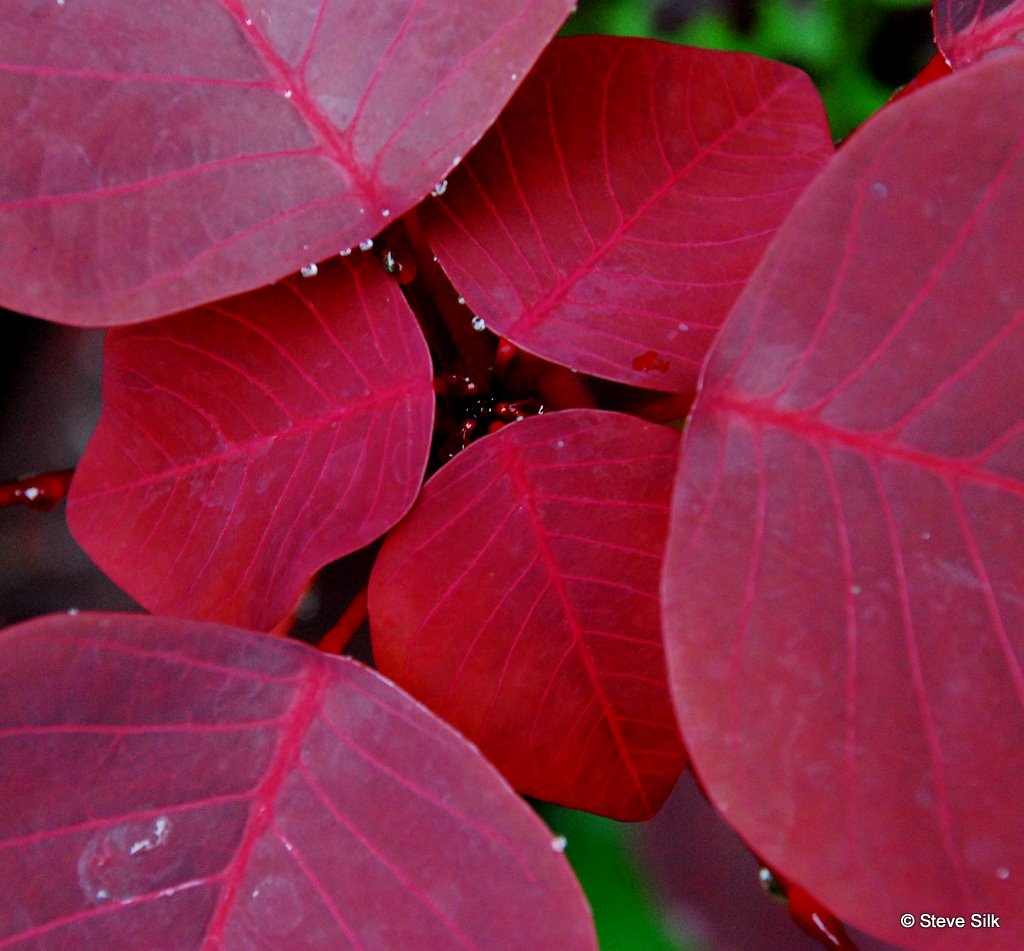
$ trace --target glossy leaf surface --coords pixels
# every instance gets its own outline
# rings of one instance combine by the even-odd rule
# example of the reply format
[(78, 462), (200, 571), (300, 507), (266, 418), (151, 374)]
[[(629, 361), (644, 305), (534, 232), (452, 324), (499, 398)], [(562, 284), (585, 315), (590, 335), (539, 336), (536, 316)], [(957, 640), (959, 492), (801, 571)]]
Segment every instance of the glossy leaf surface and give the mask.
[(546, 828), (470, 745), (373, 671), (290, 642), (220, 626), (129, 615), (49, 616), (0, 633), (0, 771), (5, 799), (0, 815), (0, 946), (41, 951), (105, 951), (112, 948), (176, 949), (392, 949), (596, 948), (585, 900)]
[(0, 285), (6, 307), (76, 325), (106, 326), (144, 320), (258, 287), (367, 238), (417, 202), (473, 146), (515, 88), (571, 8), (571, 0), (393, 0), (377, 3), (349, 0), (169, 0), (155, 5), (123, 0), (5, 2), (0, 43), (0, 125), (9, 136), (0, 152)]
[[(891, 106), (858, 132), (798, 204), (730, 316), (712, 356), (685, 441), (663, 580), (670, 677), (687, 746), (714, 803), (761, 856), (853, 925), (914, 949), (1017, 949), (1024, 940), (1024, 671), (1024, 278), (1018, 255), (1024, 233), (1024, 60), (1008, 57), (968, 69)], [(1001, 930), (902, 928), (901, 914), (1002, 915)]]
[(1024, 48), (1024, 3), (1019, 0), (934, 0), (934, 25), (937, 44), (954, 69), (966, 66), (996, 50), (1011, 47)]
[(365, 545), (391, 527), (412, 505), (425, 470), (433, 411), (432, 371), (426, 345), (401, 292), (370, 255), (355, 254), (351, 264), (337, 260), (309, 279), (295, 277), (259, 291), (141, 326), (110, 331), (105, 350), (103, 415), (72, 482), (67, 516), (74, 536), (103, 570), (150, 611), (269, 629), (292, 608), (309, 577), (324, 564)]
[(472, 309), (493, 329), (531, 352), (586, 372), (633, 385), (678, 392), (693, 391), (700, 364), (717, 329), (792, 203), (833, 151), (821, 101), (807, 77), (791, 67), (746, 55), (693, 49), (635, 39), (584, 37), (556, 41), (546, 50), (533, 73), (470, 158), (455, 172), (442, 198), (427, 203), (423, 212), (435, 252)]
[(371, 631), (377, 667), (469, 737), (522, 793), (618, 818), (648, 818), (666, 797), (684, 762), (665, 681), (657, 590), (679, 434), (625, 415), (589, 410), (570, 410), (517, 422), (470, 446), (428, 482), (410, 515), (389, 535), (375, 566), (369, 590)]

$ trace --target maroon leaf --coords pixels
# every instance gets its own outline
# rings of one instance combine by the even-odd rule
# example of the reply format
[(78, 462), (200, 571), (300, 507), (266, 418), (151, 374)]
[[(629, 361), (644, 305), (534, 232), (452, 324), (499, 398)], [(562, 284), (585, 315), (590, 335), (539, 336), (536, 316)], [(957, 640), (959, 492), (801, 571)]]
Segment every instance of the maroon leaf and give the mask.
[(1008, 47), (1024, 47), (1024, 2), (1020, 0), (934, 0), (934, 26), (936, 41), (949, 63), (955, 68), (963, 67), (998, 49)]
[(50, 616), (6, 630), (0, 638), (0, 777), (5, 795), (0, 817), (0, 946), (76, 951), (118, 948), (175, 949), (305, 949), (596, 948), (585, 902), (549, 832), (472, 747), (373, 671), (290, 642), (219, 626), (127, 615)]
[[(1024, 672), (1024, 374), (1024, 278), (1019, 259), (1024, 201), (1024, 59), (1009, 57), (963, 71), (888, 108), (856, 135), (802, 198), (729, 318), (712, 356), (685, 441), (663, 583), (671, 683), (686, 744), (715, 804), (762, 857), (850, 922), (885, 939), (919, 949), (1017, 949), (1024, 945)], [(1003, 915), (1001, 930), (905, 928), (901, 914)]]
[(453, 175), (442, 199), (427, 204), (424, 213), (434, 251), (471, 307), (497, 332), (538, 355), (608, 379), (667, 391), (690, 392), (711, 339), (792, 203), (832, 152), (822, 101), (805, 75), (790, 67), (746, 55), (691, 49), (634, 39), (585, 37), (557, 41), (546, 50), (534, 72), (466, 163)]
[(465, 154), (495, 117), (571, 7), (571, 0), (407, 0), (382, 5), (356, 0), (319, 0), (301, 5), (263, 0), (166, 0), (157, 6), (126, 0), (80, 2), (8, 3), (0, 36), (0, 123), (10, 136), (0, 152), (0, 283), (5, 307), (76, 325), (111, 325), (140, 321), (260, 286), (367, 238), (419, 200)]
[(294, 278), (250, 294), (142, 326), (111, 331), (106, 342), (103, 415), (72, 482), (67, 516), (74, 536), (109, 576), (152, 612), (210, 619), (267, 630), (288, 613), (311, 575), (324, 564), (372, 541), (400, 519), (416, 497), (427, 460), (434, 400), (430, 360), (423, 338), (400, 292), (370, 256), (356, 256), (353, 266), (336, 261), (311, 279)]
[(369, 604), (374, 656), (380, 669), (472, 739), (521, 792), (625, 820), (649, 818), (666, 797), (685, 762), (665, 682), (657, 592), (678, 433), (620, 414), (588, 410), (570, 410), (515, 423), (470, 446), (427, 483), (415, 508), (387, 539), (371, 575)]

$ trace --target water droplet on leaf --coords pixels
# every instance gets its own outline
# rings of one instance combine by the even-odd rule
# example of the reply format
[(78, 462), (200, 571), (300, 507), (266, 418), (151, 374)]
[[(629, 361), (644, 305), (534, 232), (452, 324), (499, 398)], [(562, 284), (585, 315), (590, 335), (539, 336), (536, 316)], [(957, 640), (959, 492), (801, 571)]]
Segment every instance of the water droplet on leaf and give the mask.
[(317, 275), (318, 271), (318, 267), (316, 263), (311, 263), (299, 269), (301, 276), (305, 278), (311, 278)]
[(364, 251), (369, 251), (373, 246), (373, 239), (367, 239), (359, 243), (360, 250)]
[(632, 362), (633, 369), (640, 372), (668, 372), (671, 363), (666, 359), (660, 358), (656, 351), (650, 350), (635, 357)]
[(551, 841), (551, 850), (557, 853), (563, 853), (567, 846), (567, 838), (563, 835), (555, 836)]
[(436, 197), (443, 195), (447, 189), (448, 185), (448, 180), (444, 179), (434, 187), (431, 194)]
[(480, 332), (486, 330), (486, 324), (483, 318), (475, 315), (472, 319), (471, 324), (474, 330)]

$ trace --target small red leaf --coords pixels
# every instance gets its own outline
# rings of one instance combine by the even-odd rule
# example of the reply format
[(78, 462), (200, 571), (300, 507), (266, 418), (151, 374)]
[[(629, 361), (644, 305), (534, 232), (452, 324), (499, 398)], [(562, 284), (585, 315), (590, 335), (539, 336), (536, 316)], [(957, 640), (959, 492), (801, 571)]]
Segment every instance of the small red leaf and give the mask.
[(622, 414), (571, 409), (514, 423), (470, 446), (428, 482), (411, 514), (388, 536), (370, 581), (370, 614), (374, 656), (381, 669), (473, 740), (521, 792), (620, 819), (649, 818), (668, 794), (685, 761), (665, 683), (657, 591), (678, 433)]
[[(533, 73), (467, 162), (452, 177), (443, 197), (423, 207), (429, 239), (455, 286), (490, 328), (535, 354), (597, 376), (672, 392), (690, 392), (713, 335), (793, 202), (833, 151), (821, 101), (807, 77), (791, 67), (747, 55), (692, 49), (637, 39), (582, 37), (556, 41), (545, 51)], [(636, 364), (636, 356), (654, 350), (667, 365), (661, 373)]]
[(1020, 0), (934, 0), (934, 30), (937, 44), (953, 68), (961, 68), (999, 49), (1012, 48), (1024, 48), (1024, 2)]
[(424, 340), (401, 293), (370, 256), (356, 256), (354, 264), (326, 264), (313, 279), (294, 278), (250, 294), (141, 326), (110, 331), (106, 342), (103, 415), (72, 482), (67, 517), (75, 538), (112, 579), (152, 612), (209, 619), (268, 630), (287, 614), (311, 575), (324, 564), (371, 542), (401, 518), (416, 497), (427, 461), (434, 400), (430, 360)]
[(67, 323), (97, 327), (136, 322), (261, 286), (367, 238), (421, 199), (481, 136), (570, 10), (573, 0), (399, 0), (385, 4), (354, 0), (321, 0), (303, 4), (242, 0), (163, 0), (158, 5), (125, 0), (6, 4), (0, 40), (0, 122), (6, 137), (0, 157), (0, 286), (5, 307)]
[[(1007, 57), (977, 65), (890, 106), (860, 130), (801, 199), (728, 319), (710, 360), (685, 440), (663, 582), (670, 675), (683, 736), (712, 800), (758, 854), (844, 919), (888, 940), (924, 951), (1014, 951), (1024, 946), (1024, 570), (1024, 275), (1019, 260), (1024, 231), (1024, 58)], [(1000, 930), (904, 928), (900, 915), (1001, 915)]]
[(328, 657), (302, 645), (220, 626), (127, 615), (43, 617), (0, 634), (0, 779), (5, 799), (0, 814), (0, 946), (66, 951), (106, 951), (113, 948), (176, 949), (390, 949), (596, 948), (586, 903), (548, 831), (471, 746), (378, 675), (346, 659)]

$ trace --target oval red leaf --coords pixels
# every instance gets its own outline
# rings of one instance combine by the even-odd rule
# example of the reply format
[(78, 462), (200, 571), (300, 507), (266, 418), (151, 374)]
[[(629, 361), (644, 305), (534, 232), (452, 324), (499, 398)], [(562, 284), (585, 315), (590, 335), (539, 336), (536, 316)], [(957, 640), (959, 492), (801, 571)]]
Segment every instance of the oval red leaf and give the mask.
[(109, 576), (152, 612), (269, 629), (290, 611), (310, 576), (326, 563), (370, 543), (402, 517), (415, 499), (426, 467), (434, 402), (430, 357), (418, 327), (399, 289), (369, 255), (325, 265), (313, 279), (294, 278), (240, 297), (142, 326), (112, 330), (106, 340), (102, 416), (71, 484), (67, 517), (75, 538)]
[(386, 5), (358, 0), (320, 0), (302, 5), (278, 0), (164, 0), (158, 6), (123, 0), (8, 4), (0, 37), (0, 117), (6, 140), (0, 155), (0, 277), (4, 307), (75, 325), (104, 326), (141, 321), (263, 285), (369, 237), (421, 199), (481, 136), (570, 10), (573, 0), (399, 0)]
[(955, 68), (963, 67), (998, 49), (1011, 47), (1024, 48), (1024, 2), (1020, 0), (934, 0), (934, 26), (936, 41), (949, 63)]
[(0, 946), (99, 951), (116, 948), (177, 949), (381, 949), (596, 948), (586, 902), (549, 832), (473, 747), (378, 675), (349, 660), (326, 656), (301, 645), (221, 626), (128, 615), (47, 616), (0, 634), (0, 774), (5, 800), (0, 815)]
[(693, 49), (636, 39), (580, 37), (553, 42), (496, 124), (452, 178), (442, 198), (423, 206), (430, 241), (455, 286), (490, 328), (539, 356), (612, 380), (671, 392), (691, 392), (711, 339), (794, 201), (832, 152), (824, 110), (810, 80), (796, 69), (748, 55)]
[[(1019, 261), (1024, 232), (1024, 59), (1008, 58), (976, 66), (893, 105), (860, 130), (800, 201), (737, 304), (712, 355), (684, 445), (663, 584), (671, 681), (686, 745), (715, 804), (763, 858), (860, 928), (910, 948), (994, 951), (1024, 947), (1024, 570), (1024, 274)], [(903, 928), (900, 915), (1001, 915), (1001, 928)]]
[(470, 446), (428, 482), (411, 514), (391, 533), (380, 554), (370, 581), (369, 604), (374, 656), (380, 669), (471, 738), (522, 793), (617, 818), (637, 820), (651, 816), (667, 795), (685, 762), (666, 687), (657, 594), (671, 484), (679, 438), (676, 432), (620, 414), (588, 410), (570, 410), (515, 423)]

